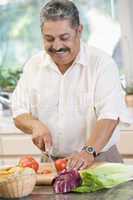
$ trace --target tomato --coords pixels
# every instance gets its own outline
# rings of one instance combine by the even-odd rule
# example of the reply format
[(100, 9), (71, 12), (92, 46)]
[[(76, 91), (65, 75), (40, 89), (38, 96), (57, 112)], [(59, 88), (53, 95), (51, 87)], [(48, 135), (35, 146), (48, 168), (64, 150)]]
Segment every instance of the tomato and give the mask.
[(24, 156), (26, 157), (22, 157), (19, 162), (19, 166), (24, 167), (29, 167), (34, 169), (36, 173), (38, 171), (39, 167), (39, 163), (31, 156)]
[(66, 169), (67, 164), (67, 160), (65, 159), (59, 159), (55, 161), (55, 166), (58, 172), (60, 172), (64, 170), (65, 169)]

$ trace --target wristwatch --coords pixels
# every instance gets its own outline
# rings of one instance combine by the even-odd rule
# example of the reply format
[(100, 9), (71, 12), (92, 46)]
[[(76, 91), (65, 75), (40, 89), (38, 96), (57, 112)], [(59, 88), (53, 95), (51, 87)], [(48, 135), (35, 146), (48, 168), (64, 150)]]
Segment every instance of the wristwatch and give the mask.
[(97, 155), (95, 148), (91, 146), (84, 146), (82, 149), (82, 151), (84, 151), (88, 153), (93, 155), (94, 157), (94, 159)]

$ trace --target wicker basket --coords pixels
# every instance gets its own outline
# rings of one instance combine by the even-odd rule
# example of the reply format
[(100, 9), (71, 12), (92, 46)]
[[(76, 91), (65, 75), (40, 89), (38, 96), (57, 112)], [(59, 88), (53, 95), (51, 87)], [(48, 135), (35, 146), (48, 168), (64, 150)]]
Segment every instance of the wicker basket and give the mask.
[(13, 176), (15, 175), (9, 177), (0, 183), (0, 196), (3, 198), (18, 198), (26, 196), (32, 193), (34, 187), (36, 183), (36, 174), (29, 174), (25, 175), (17, 175)]

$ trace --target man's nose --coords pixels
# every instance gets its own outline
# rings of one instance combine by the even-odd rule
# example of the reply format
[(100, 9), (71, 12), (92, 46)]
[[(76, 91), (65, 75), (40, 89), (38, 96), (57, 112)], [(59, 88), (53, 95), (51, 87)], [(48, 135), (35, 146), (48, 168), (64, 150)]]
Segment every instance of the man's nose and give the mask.
[(59, 39), (55, 39), (54, 44), (53, 42), (53, 47), (56, 51), (60, 49), (61, 47), (62, 49), (62, 44), (60, 40)]

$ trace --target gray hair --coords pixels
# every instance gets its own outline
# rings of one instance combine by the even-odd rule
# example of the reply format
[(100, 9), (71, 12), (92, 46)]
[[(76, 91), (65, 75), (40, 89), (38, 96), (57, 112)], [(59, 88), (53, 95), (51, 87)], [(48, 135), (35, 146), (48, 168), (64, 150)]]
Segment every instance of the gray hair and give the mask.
[(77, 8), (73, 2), (69, 0), (50, 0), (47, 4), (42, 7), (40, 13), (40, 24), (42, 33), (43, 31), (43, 27), (45, 22), (49, 20), (55, 21), (58, 20), (62, 20), (69, 19), (72, 26), (73, 27), (75, 27), (80, 25), (79, 12)]

